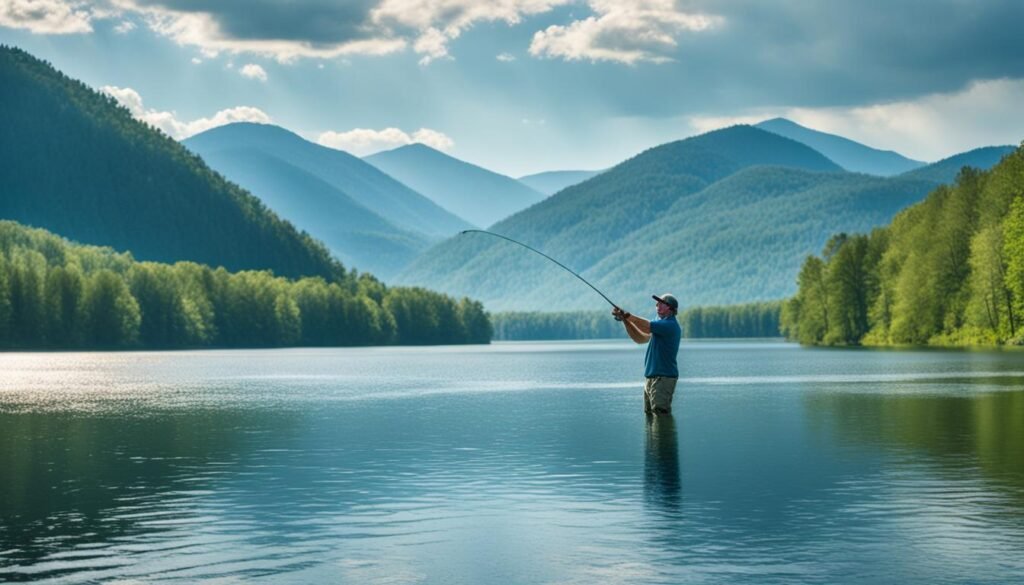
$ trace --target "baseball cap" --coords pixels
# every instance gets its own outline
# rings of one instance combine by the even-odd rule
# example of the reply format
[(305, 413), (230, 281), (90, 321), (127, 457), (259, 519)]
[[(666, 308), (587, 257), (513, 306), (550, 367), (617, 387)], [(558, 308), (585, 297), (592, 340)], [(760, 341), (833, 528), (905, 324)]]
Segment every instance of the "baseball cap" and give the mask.
[(678, 301), (675, 296), (669, 293), (666, 293), (660, 296), (652, 295), (652, 298), (657, 301), (663, 303), (667, 305), (673, 310), (677, 311), (679, 306)]

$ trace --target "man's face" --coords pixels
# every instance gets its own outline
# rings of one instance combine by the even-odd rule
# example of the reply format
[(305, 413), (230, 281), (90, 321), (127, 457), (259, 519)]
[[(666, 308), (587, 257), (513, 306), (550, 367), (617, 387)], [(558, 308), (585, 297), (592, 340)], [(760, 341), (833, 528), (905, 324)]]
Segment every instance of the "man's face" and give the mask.
[(658, 316), (662, 318), (666, 317), (671, 314), (671, 307), (663, 302), (658, 301), (656, 304), (656, 308)]

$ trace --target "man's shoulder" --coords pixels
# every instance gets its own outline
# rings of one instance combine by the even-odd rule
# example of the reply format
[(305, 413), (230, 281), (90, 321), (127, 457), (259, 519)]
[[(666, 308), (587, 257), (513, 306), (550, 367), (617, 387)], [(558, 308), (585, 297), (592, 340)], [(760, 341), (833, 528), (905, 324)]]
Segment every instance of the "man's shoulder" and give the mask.
[(652, 331), (657, 330), (661, 332), (667, 332), (681, 330), (680, 326), (675, 316), (670, 316), (651, 321), (651, 325)]

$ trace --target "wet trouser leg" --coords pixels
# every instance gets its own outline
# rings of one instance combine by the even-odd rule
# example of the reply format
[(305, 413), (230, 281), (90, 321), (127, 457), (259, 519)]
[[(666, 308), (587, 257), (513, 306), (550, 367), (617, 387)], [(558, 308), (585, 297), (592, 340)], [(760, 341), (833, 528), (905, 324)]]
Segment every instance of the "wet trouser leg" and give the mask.
[(644, 407), (645, 413), (652, 414), (666, 414), (671, 413), (671, 405), (678, 378), (662, 377), (657, 376), (648, 378), (646, 380), (644, 391)]

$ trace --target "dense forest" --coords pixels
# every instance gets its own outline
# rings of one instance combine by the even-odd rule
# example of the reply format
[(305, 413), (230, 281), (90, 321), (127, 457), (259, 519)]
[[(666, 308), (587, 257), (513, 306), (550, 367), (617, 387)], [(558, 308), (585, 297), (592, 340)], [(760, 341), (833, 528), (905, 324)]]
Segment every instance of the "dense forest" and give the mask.
[(68, 77), (22, 50), (0, 46), (0, 110), (4, 119), (0, 139), (0, 217), (49, 230), (76, 241), (130, 251), (138, 259), (166, 262), (188, 260), (234, 270), (267, 269), (286, 277), (319, 276), (329, 280), (343, 276), (345, 271), (321, 244), (278, 217), (258, 199), (213, 171), (199, 158), (170, 137), (137, 120), (112, 98)]
[(783, 332), (790, 338), (806, 344), (845, 345), (893, 345), (904, 344), (963, 345), (1024, 344), (1024, 145), (1020, 146), (987, 172), (964, 168), (953, 184), (935, 189), (927, 198), (897, 215), (889, 226), (873, 230), (870, 234), (838, 234), (829, 240), (820, 256), (808, 256), (798, 274), (798, 293), (784, 304), (781, 319)]
[(11, 221), (0, 221), (0, 349), (247, 347), (488, 343), (493, 330), (481, 304), (467, 299), (458, 300), (419, 288), (390, 288), (368, 275), (350, 275), (330, 281), (314, 276), (291, 281), (267, 271), (230, 272), (190, 262), (167, 264), (135, 261), (130, 255), (105, 248), (73, 244), (44, 230), (28, 228)]
[[(495, 340), (543, 340), (620, 338), (625, 336), (622, 324), (614, 320), (607, 311), (547, 312), (507, 312), (494, 314), (491, 318)], [(779, 324), (781, 301), (717, 307), (695, 307), (683, 311), (677, 316), (684, 338), (773, 337), (780, 335)]]

